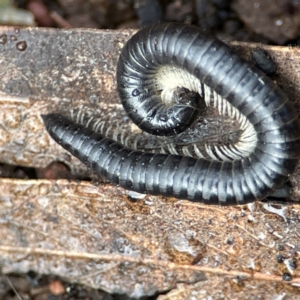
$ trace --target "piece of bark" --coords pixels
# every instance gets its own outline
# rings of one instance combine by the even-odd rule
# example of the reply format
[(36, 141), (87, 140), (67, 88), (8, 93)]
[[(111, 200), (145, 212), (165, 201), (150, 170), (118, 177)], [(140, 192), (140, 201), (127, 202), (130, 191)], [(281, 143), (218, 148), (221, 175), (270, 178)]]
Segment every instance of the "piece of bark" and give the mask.
[(298, 29), (300, 22), (299, 16), (300, 12), (297, 2), (286, 0), (279, 0), (275, 1), (271, 0), (233, 0), (231, 5), (238, 15), (239, 19), (252, 31), (265, 37), (275, 43), (281, 45), (298, 38)]
[[(200, 289), (208, 295), (224, 294), (231, 298), (238, 295), (244, 299), (261, 294), (268, 288), (271, 298), (281, 294), (292, 295), (299, 293), (300, 281), (300, 267), (298, 267), (298, 254), (300, 250), (299, 235), (299, 205), (283, 207), (260, 203), (256, 203), (237, 207), (222, 207), (202, 205), (190, 202), (151, 196), (146, 196), (134, 202), (126, 190), (108, 185), (95, 186), (89, 183), (60, 180), (22, 180), (0, 179), (0, 217), (1, 221), (0, 234), (0, 254), (3, 273), (35, 271), (39, 273), (60, 275), (68, 281), (80, 283), (112, 293), (124, 293), (131, 297), (141, 297), (166, 291), (175, 288), (191, 293)], [(282, 278), (286, 273), (291, 274), (291, 281), (286, 281)]]
[[(104, 117), (109, 119), (111, 124), (120, 126), (124, 123), (125, 113), (120, 103), (116, 88), (115, 74), (117, 61), (121, 50), (127, 40), (136, 30), (105, 30), (81, 29), (63, 30), (34, 28), (22, 29), (10, 27), (0, 27), (0, 62), (1, 66), (0, 87), (0, 118), (2, 122), (0, 129), (0, 162), (29, 167), (44, 168), (54, 161), (60, 161), (68, 165), (73, 173), (83, 174), (87, 171), (86, 167), (52, 140), (46, 132), (40, 116), (50, 112), (60, 112), (67, 115), (72, 111), (85, 111), (95, 119)], [(232, 42), (231, 46), (246, 59), (251, 60), (250, 51), (258, 47), (263, 49), (269, 53), (277, 65), (277, 73), (273, 77), (295, 103), (299, 112), (299, 103), (300, 85), (298, 85), (300, 74), (297, 70), (297, 62), (300, 58), (300, 52), (299, 48), (269, 46)], [(202, 137), (211, 136), (210, 126), (201, 126), (199, 133)], [(208, 125), (219, 122), (218, 116), (211, 116), (207, 119)], [(292, 182), (299, 182), (297, 172), (295, 177), (290, 178)], [(229, 132), (224, 127), (222, 132)]]
[(40, 115), (52, 112), (70, 112), (71, 108), (83, 106), (95, 112), (95, 106), (100, 107), (102, 115), (109, 115), (121, 110), (115, 85), (116, 63), (121, 49), (126, 41), (133, 31), (62, 30), (46, 29), (15, 29), (11, 27), (0, 27), (0, 61), (1, 67), (0, 90), (0, 117), (2, 124), (0, 131), (0, 160), (6, 163), (25, 166), (45, 167), (54, 160), (59, 160), (68, 164), (75, 173), (86, 169), (80, 162), (64, 151), (52, 141), (46, 133)]
[[(41, 168), (45, 167), (54, 160), (60, 160), (69, 165), (72, 171), (76, 173), (86, 169), (82, 164), (50, 139), (44, 129), (40, 115), (52, 112), (59, 112), (69, 115), (71, 110), (81, 109), (89, 112), (95, 118), (111, 117), (111, 124), (122, 124), (125, 116), (117, 93), (115, 77), (117, 60), (121, 50), (126, 41), (135, 31), (131, 30), (120, 30), (116, 31), (79, 29), (75, 30), (62, 30), (34, 28), (30, 29), (17, 29), (10, 27), (0, 27), (0, 60), (1, 66), (0, 89), (0, 117), (2, 124), (0, 131), (0, 161), (10, 164)], [(299, 93), (299, 74), (296, 63), (300, 56), (299, 48), (283, 47), (276, 47), (242, 43), (231, 43), (232, 47), (245, 57), (250, 59), (249, 51), (256, 47), (260, 47), (270, 53), (277, 65), (277, 74), (275, 79), (283, 88), (299, 109), (298, 97)], [(200, 135), (209, 130), (202, 127)]]

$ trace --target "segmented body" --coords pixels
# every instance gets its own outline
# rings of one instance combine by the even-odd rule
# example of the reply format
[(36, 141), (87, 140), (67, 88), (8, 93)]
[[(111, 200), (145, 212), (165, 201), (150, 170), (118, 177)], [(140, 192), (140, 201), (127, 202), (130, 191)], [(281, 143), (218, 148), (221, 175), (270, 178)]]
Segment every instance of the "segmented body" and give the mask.
[(208, 105), (213, 95), (215, 106), (220, 110), (237, 119), (244, 131), (238, 143), (225, 148), (219, 147), (216, 151), (223, 160), (211, 160), (171, 154), (156, 154), (133, 150), (79, 125), (73, 123), (62, 116), (54, 114), (43, 116), (46, 127), (53, 139), (106, 179), (126, 189), (138, 192), (173, 197), (212, 204), (228, 205), (241, 204), (263, 199), (281, 187), (296, 168), (300, 154), (300, 123), (293, 105), (278, 87), (262, 73), (241, 59), (220, 41), (204, 34), (193, 26), (170, 23), (153, 26), (138, 32), (126, 43), (119, 60), (117, 74), (119, 93), (124, 107), (131, 119), (144, 130), (153, 134), (171, 135), (183, 131), (194, 122), (199, 110), (197, 103), (172, 105), (163, 103), (161, 97), (165, 90), (171, 90), (180, 85), (198, 93)]

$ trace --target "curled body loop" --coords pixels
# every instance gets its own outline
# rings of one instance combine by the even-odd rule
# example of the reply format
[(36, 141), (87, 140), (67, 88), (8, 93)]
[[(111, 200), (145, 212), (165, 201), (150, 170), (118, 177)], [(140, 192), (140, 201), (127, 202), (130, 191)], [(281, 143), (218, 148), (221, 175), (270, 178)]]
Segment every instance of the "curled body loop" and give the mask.
[[(268, 78), (261, 72), (240, 58), (223, 43), (208, 35), (203, 34), (197, 27), (173, 23), (156, 25), (138, 32), (129, 40), (123, 49), (117, 66), (117, 78), (119, 94), (124, 108), (133, 122), (149, 133), (161, 135), (173, 135), (183, 131), (196, 120), (203, 100), (208, 105), (212, 96), (215, 107), (224, 107), (230, 116), (237, 118), (244, 131), (238, 143), (225, 147), (221, 147), (214, 149), (223, 160), (198, 158), (169, 154), (155, 154), (129, 149), (118, 143), (79, 125), (73, 123), (62, 116), (54, 114), (43, 116), (46, 127), (52, 137), (66, 149), (102, 176), (106, 177), (110, 182), (136, 192), (173, 197), (212, 204), (229, 205), (242, 204), (263, 199), (281, 188), (296, 168), (300, 155), (300, 125), (298, 116), (293, 105), (282, 91)], [(199, 95), (187, 103), (165, 103), (162, 99), (165, 91), (171, 91), (180, 86)]]

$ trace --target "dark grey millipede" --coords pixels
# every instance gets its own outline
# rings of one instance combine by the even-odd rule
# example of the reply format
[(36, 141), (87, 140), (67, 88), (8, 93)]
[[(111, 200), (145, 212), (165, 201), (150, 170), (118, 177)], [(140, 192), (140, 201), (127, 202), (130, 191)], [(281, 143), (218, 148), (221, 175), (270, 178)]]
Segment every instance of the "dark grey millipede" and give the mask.
[(199, 113), (199, 101), (191, 101), (187, 103), (167, 103), (167, 95), (179, 86), (197, 92), (207, 105), (213, 100), (213, 104), (221, 113), (225, 111), (231, 117), (238, 121), (243, 132), (237, 143), (225, 146), (216, 146), (214, 150), (222, 160), (197, 158), (172, 154), (154, 154), (130, 149), (89, 129), (77, 124), (58, 114), (43, 115), (44, 122), (49, 133), (53, 139), (101, 176), (105, 176), (109, 181), (126, 189), (142, 193), (172, 197), (210, 204), (230, 205), (241, 204), (264, 199), (282, 187), (296, 168), (300, 154), (300, 125), (298, 116), (292, 103), (282, 91), (265, 75), (232, 52), (224, 43), (202, 32), (196, 27), (174, 23), (166, 23), (153, 26), (139, 31), (129, 40), (123, 49), (117, 66), (117, 79), (119, 94), (124, 108), (133, 122), (146, 132), (158, 135), (173, 135), (183, 131), (193, 124)]

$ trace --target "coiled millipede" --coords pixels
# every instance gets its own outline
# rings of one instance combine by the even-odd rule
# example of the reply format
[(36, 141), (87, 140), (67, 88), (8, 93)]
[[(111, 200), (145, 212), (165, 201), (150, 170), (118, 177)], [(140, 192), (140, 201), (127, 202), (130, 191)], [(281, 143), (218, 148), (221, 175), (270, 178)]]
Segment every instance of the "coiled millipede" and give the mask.
[(53, 139), (101, 176), (105, 176), (109, 181), (126, 189), (142, 193), (172, 197), (210, 204), (230, 205), (247, 203), (265, 198), (282, 187), (289, 177), (295, 170), (300, 154), (300, 125), (298, 116), (292, 103), (282, 91), (265, 75), (232, 52), (223, 42), (203, 33), (196, 27), (174, 23), (156, 25), (139, 31), (127, 42), (123, 49), (117, 66), (117, 80), (119, 93), (122, 103), (130, 118), (142, 129), (152, 134), (169, 135), (180, 133), (193, 123), (199, 112), (197, 100), (182, 104), (165, 103), (168, 94), (179, 86), (198, 93), (207, 104), (213, 96), (215, 107), (222, 105), (229, 114), (240, 122), (243, 132), (237, 144), (216, 148), (215, 150), (223, 160), (208, 159), (162, 153), (156, 154), (130, 149), (115, 141), (73, 122), (58, 114), (43, 115), (44, 122), (49, 133)]

